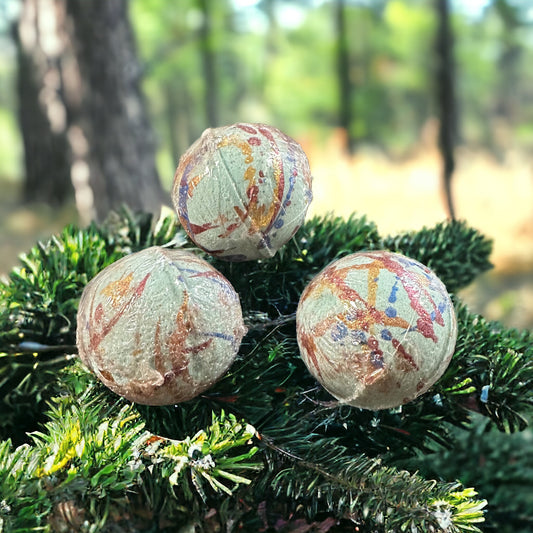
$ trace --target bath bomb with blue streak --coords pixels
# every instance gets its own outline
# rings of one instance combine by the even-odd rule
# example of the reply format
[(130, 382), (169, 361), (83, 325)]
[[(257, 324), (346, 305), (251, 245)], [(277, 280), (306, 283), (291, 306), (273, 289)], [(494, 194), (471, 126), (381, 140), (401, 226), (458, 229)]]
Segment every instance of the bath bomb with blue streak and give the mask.
[(396, 253), (385, 251), (371, 251), (351, 254), (331, 263), (312, 280), (301, 295), (296, 316), (297, 338), (303, 360), (314, 377), (335, 397), (342, 403), (373, 410), (396, 407), (406, 403), (427, 391), (444, 373), (453, 355), (457, 334), (456, 319), (452, 302), (444, 285), (430, 269), (417, 261)]
[(303, 223), (312, 198), (311, 185), (312, 178), (307, 157), (299, 144), (276, 128), (262, 124), (237, 123), (233, 125), (205, 130), (201, 137), (192, 145), (180, 159), (175, 175), (172, 191), (172, 198), (182, 226), (197, 246), (215, 257), (232, 261), (243, 261), (272, 257), (296, 232)]
[(168, 405), (189, 400), (209, 388), (225, 373), (235, 359), (245, 332), (239, 297), (227, 279), (204, 260), (187, 251), (157, 247), (152, 247), (123, 258), (108, 266), (89, 282), (82, 294), (77, 317), (77, 342), (80, 358), (108, 388), (129, 400), (148, 405)]

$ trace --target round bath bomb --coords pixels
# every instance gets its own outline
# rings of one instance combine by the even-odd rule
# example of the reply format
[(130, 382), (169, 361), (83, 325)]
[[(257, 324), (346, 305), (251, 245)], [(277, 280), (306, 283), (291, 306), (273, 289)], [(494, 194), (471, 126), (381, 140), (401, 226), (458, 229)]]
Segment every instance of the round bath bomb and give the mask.
[(204, 260), (186, 251), (152, 247), (120, 259), (106, 268), (89, 282), (82, 294), (77, 317), (77, 342), (80, 358), (108, 388), (132, 401), (150, 405), (168, 405), (191, 399), (208, 388), (224, 374), (234, 360), (245, 332), (239, 297), (227, 279)]
[(296, 314), (297, 337), (301, 355), (308, 369), (329, 392), (343, 403), (372, 410), (395, 407), (407, 403), (429, 389), (445, 371), (454, 352), (457, 330), (453, 305), (444, 285), (432, 271), (417, 261), (396, 253), (384, 251), (372, 251), (351, 254), (331, 263), (312, 280), (302, 294)]
[(212, 129), (207, 129), (180, 159), (174, 179), (172, 194), (173, 202), (181, 223), (188, 234), (198, 247), (217, 257), (232, 261), (241, 261), (272, 257), (295, 233), (304, 221), (307, 209), (312, 199), (310, 170), (307, 158), (299, 144), (276, 128), (262, 124), (238, 124)]

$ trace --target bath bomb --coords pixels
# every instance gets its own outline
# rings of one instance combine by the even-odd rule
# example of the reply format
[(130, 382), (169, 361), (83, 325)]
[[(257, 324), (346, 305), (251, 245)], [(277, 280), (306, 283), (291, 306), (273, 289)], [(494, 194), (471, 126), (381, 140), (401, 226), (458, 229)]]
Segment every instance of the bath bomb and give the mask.
[(370, 251), (351, 254), (331, 263), (312, 280), (301, 295), (296, 316), (297, 338), (302, 358), (311, 373), (340, 402), (372, 410), (396, 407), (409, 402), (429, 389), (446, 370), (454, 351), (457, 334), (456, 320), (453, 305), (444, 285), (431, 270), (419, 262), (399, 254), (386, 251)]
[(80, 358), (108, 388), (129, 400), (148, 405), (167, 405), (189, 400), (207, 389), (225, 373), (236, 357), (245, 329), (238, 295), (225, 277), (204, 260), (187, 251), (152, 247), (123, 258), (108, 266), (89, 282), (82, 294), (77, 317), (77, 344)]
[(201, 137), (192, 145), (180, 159), (174, 178), (172, 193), (173, 202), (181, 223), (191, 239), (200, 248), (216, 257), (232, 261), (241, 261), (272, 257), (296, 232), (302, 224), (312, 198), (310, 169), (307, 157), (299, 144), (276, 128), (262, 124), (237, 123), (233, 125), (205, 130)]

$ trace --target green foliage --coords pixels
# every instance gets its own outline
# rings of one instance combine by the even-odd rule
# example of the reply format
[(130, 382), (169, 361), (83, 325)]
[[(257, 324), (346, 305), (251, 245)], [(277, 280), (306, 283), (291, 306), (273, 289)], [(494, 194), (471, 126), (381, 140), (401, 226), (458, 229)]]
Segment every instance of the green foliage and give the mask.
[(68, 362), (68, 354), (76, 353), (75, 340), (76, 316), (79, 298), (87, 282), (104, 268), (124, 255), (154, 245), (161, 245), (181, 236), (173, 217), (163, 218), (154, 228), (151, 215), (134, 214), (125, 208), (119, 213), (111, 215), (106, 224), (100, 227), (94, 224), (83, 230), (68, 225), (59, 236), (52, 236), (46, 243), (40, 242), (21, 258), (21, 266), (12, 271), (7, 282), (0, 281), (0, 393), (3, 415), (0, 419), (0, 436), (10, 436), (17, 442), (22, 442), (25, 432), (34, 426), (44, 408), (43, 400), (47, 398), (50, 381), (58, 369)]
[[(236, 489), (251, 482), (245, 474), (263, 470), (263, 460), (256, 458), (255, 429), (229, 414), (213, 418), (210, 426), (181, 442), (163, 438), (145, 431), (145, 424), (133, 405), (114, 398), (77, 364), (61, 373), (62, 383), (54, 386), (61, 395), (53, 398), (47, 413), (48, 420), (41, 431), (32, 433), (33, 447), (26, 444), (12, 450), (10, 441), (4, 441), (0, 447), (0, 485), (3, 500), (0, 515), (3, 531), (28, 531), (32, 526), (39, 529), (47, 524), (54, 531), (66, 526), (76, 528), (76, 516), (83, 517), (83, 524), (77, 524), (81, 531), (99, 531), (110, 521), (123, 522), (125, 514), (133, 509), (132, 494), (144, 495), (145, 502), (165, 501), (164, 507), (174, 503), (179, 512), (169, 510), (170, 515), (186, 515), (182, 504), (196, 500), (196, 507), (218, 496), (231, 496)], [(71, 508), (71, 516), (65, 516), (62, 509), (66, 501)]]
[(338, 458), (326, 457), (326, 466), (322, 466), (313, 455), (312, 461), (298, 463), (294, 461), (278, 472), (272, 483), (274, 495), (288, 495), (295, 510), (298, 505), (306, 505), (315, 515), (320, 504), (335, 515), (356, 517), (371, 531), (410, 531), (420, 527), (425, 531), (430, 530), (455, 532), (464, 531), (476, 531), (474, 524), (484, 521), (482, 510), (487, 502), (475, 500), (476, 492), (471, 489), (461, 490), (460, 484), (455, 483), (445, 484), (424, 480), (420, 476), (388, 467), (382, 467), (379, 462), (364, 457), (354, 458), (340, 462)]
[(75, 351), (75, 329), (78, 300), (85, 285), (96, 273), (119, 257), (93, 227), (83, 231), (68, 226), (60, 236), (51, 238), (47, 243), (39, 243), (28, 253), (21, 257), (22, 267), (12, 270), (8, 283), (0, 283), (0, 393), (5, 413), (0, 422), (0, 434), (14, 438), (16, 442), (21, 442), (26, 431), (33, 426), (44, 408), (43, 399), (47, 396), (50, 382), (58, 368), (66, 364), (65, 354)]
[[(148, 431), (137, 407), (113, 396), (77, 363), (65, 369), (55, 387), (59, 394), (50, 404), (43, 430), (32, 434), (33, 446), (26, 444), (12, 451), (9, 440), (0, 446), (0, 485), (3, 497), (0, 515), (5, 532), (49, 527), (54, 531), (77, 526), (83, 531), (100, 531), (114, 523), (118, 525), (157, 523), (161, 514), (181, 525), (195, 522), (211, 504), (235, 513), (236, 497), (247, 499), (247, 508), (237, 513), (242, 523), (255, 523), (258, 511), (250, 512), (252, 500), (285, 502), (287, 513), (302, 507), (311, 518), (321, 511), (350, 517), (352, 521), (385, 531), (398, 525), (439, 525), (444, 519), (454, 526), (449, 531), (465, 531), (480, 519), (483, 502), (476, 500), (473, 491), (460, 492), (458, 483), (443, 484), (380, 465), (380, 461), (352, 454), (333, 439), (301, 441), (292, 447), (299, 455), (276, 444), (268, 436), (258, 435), (253, 426), (222, 410), (212, 415), (211, 424), (180, 441), (165, 438)], [(70, 508), (70, 515), (65, 515), (65, 504)], [(252, 490), (244, 493), (241, 488), (247, 486)], [(150, 519), (139, 508), (142, 504)]]
[(460, 477), (467, 485), (474, 484), (480, 488), (481, 496), (488, 499), (491, 509), (487, 516), (487, 531), (497, 531), (501, 533), (530, 533), (533, 520), (531, 513), (533, 506), (533, 494), (530, 489), (531, 479), (533, 472), (533, 454), (524, 452), (532, 447), (533, 434), (530, 430), (512, 435), (503, 434), (497, 431), (486, 418), (476, 415), (469, 431), (457, 430), (454, 436), (456, 443), (453, 450), (438, 450), (431, 454), (419, 457), (408, 464), (410, 468), (419, 469), (424, 476), (437, 476), (444, 479), (455, 479)]
[[(211, 37), (215, 50), (216, 97), (221, 125), (234, 122), (245, 115), (251, 121), (275, 123), (292, 136), (330, 136), (332, 126), (338, 125), (339, 103), (335, 51), (338, 46), (333, 2), (261, 2), (254, 6), (236, 8), (230, 1), (210, 3)], [(349, 74), (353, 88), (352, 109), (353, 119), (352, 132), (360, 142), (376, 145), (393, 154), (406, 154), (420, 139), (420, 134), (435, 110), (433, 78), (436, 68), (434, 49), (437, 16), (434, 3), (410, 0), (389, 0), (369, 2), (345, 2), (350, 65)], [(457, 93), (461, 106), (462, 141), (491, 149), (505, 148), (509, 141), (502, 139), (498, 124), (487, 122), (487, 117), (494, 116), (494, 109), (508, 101), (509, 95), (505, 88), (509, 77), (501, 74), (507, 70), (514, 80), (512, 106), (498, 117), (511, 129), (514, 141), (527, 149), (531, 138), (519, 133), (527, 131), (533, 112), (528, 92), (532, 79), (528, 68), (533, 52), (527, 29), (528, 12), (522, 8), (515, 24), (509, 27), (494, 1), (478, 12), (466, 2), (451, 5), (457, 73)], [(160, 0), (132, 1), (132, 17), (145, 67), (144, 85), (165, 157), (160, 158), (160, 174), (170, 180), (177, 159), (208, 125), (205, 115), (205, 83), (202, 67), (200, 28), (203, 14), (197, 1), (185, 0), (176, 5)]]
[[(24, 524), (58, 530), (71, 519), (89, 523), (88, 531), (104, 530), (110, 524), (141, 524), (165, 528), (167, 521), (211, 531), (229, 522), (246, 530), (265, 530), (280, 520), (290, 527), (320, 521), (321, 527), (334, 527), (323, 519), (334, 516), (340, 532), (356, 524), (363, 531), (441, 530), (474, 531), (483, 514), (484, 501), (450, 477), (448, 482), (432, 481), (396, 467), (411, 457), (454, 445), (455, 427), (470, 428), (472, 409), (481, 412), (501, 429), (512, 431), (523, 428), (531, 401), (532, 370), (529, 334), (510, 331), (473, 316), (457, 301), (459, 332), (457, 351), (447, 372), (429, 393), (400, 408), (373, 412), (334, 403), (304, 367), (296, 343), (294, 314), (301, 290), (318, 271), (340, 256), (364, 249), (391, 248), (428, 263), (455, 290), (489, 267), (490, 242), (462, 223), (452, 222), (395, 237), (382, 238), (365, 217), (345, 220), (331, 216), (311, 219), (274, 258), (253, 263), (229, 263), (207, 258), (231, 280), (240, 295), (249, 330), (235, 364), (217, 384), (194, 400), (166, 408), (131, 405), (105, 389), (77, 363), (70, 363), (67, 354), (74, 352), (76, 303), (87, 280), (112, 260), (151, 245), (191, 246), (171, 216), (154, 224), (150, 218), (124, 211), (100, 227), (94, 225), (83, 231), (68, 227), (60, 236), (33, 249), (2, 289), (1, 312), (1, 385), (7, 394), (1, 409), (5, 434), (28, 431), (40, 420), (42, 429), (32, 434), (31, 442), (13, 450), (9, 442), (2, 444), (0, 482), (7, 496), (0, 513), (8, 532)], [(58, 308), (67, 320), (54, 316)], [(14, 399), (23, 405), (18, 411)]]
[[(249, 485), (252, 481), (241, 474), (247, 471), (263, 470), (263, 463), (254, 458), (259, 449), (255, 446), (250, 447), (256, 432), (254, 428), (237, 420), (232, 413), (227, 417), (223, 410), (218, 417), (212, 414), (212, 424), (206, 431), (201, 430), (192, 437), (188, 437), (182, 441), (172, 441), (160, 449), (161, 440), (156, 441), (156, 445), (149, 450), (165, 463), (160, 467), (162, 478), (167, 478), (171, 486), (180, 487), (186, 500), (191, 500), (195, 491), (206, 503), (208, 489), (215, 493), (224, 493), (231, 496), (233, 491), (228, 485), (236, 487), (242, 484)], [(233, 448), (242, 449), (242, 453), (228, 454)]]
[(512, 432), (525, 429), (528, 423), (526, 416), (530, 412), (533, 405), (533, 335), (528, 331), (506, 330), (500, 324), (488, 321), (478, 315), (471, 315), (463, 305), (458, 305), (457, 310), (459, 321), (458, 339), (454, 363), (462, 367), (456, 371), (469, 379), (475, 391), (471, 399), (474, 404), (474, 408), (491, 419), (501, 431)]
[(177, 225), (173, 217), (163, 218), (155, 228), (150, 214), (134, 214), (125, 208), (119, 213), (112, 213), (103, 226), (92, 225), (83, 231), (69, 224), (60, 235), (51, 237), (46, 243), (40, 242), (27, 253), (21, 256), (21, 266), (10, 272), (8, 283), (0, 282), (0, 324), (10, 324), (0, 332), (0, 352), (13, 353), (57, 353), (53, 346), (60, 346), (59, 351), (64, 353), (65, 347), (75, 343), (75, 329), (78, 301), (82, 291), (88, 281), (104, 268), (124, 255), (150, 246), (166, 244), (174, 238), (179, 239)]
[[(141, 434), (143, 427), (137, 416), (132, 414), (132, 406), (125, 405), (120, 409), (108, 409), (92, 379), (81, 379), (88, 386), (80, 397), (72, 393), (54, 399), (47, 414), (48, 420), (41, 431), (32, 434), (33, 446), (23, 445), (7, 455), (0, 476), (6, 489), (2, 494), (5, 511), (3, 518), (5, 531), (27, 531), (34, 527), (41, 531), (47, 524), (54, 530), (66, 519), (62, 514), (62, 508), (66, 502), (81, 516), (95, 527), (104, 524), (111, 505), (124, 498), (123, 491), (134, 483), (140, 468), (132, 459), (148, 435)], [(79, 372), (73, 372), (73, 381), (80, 383)], [(13, 457), (24, 457), (14, 464)], [(71, 528), (77, 524), (66, 522)], [(83, 502), (91, 502), (86, 507)]]
[[(17, 134), (16, 119), (12, 111), (12, 106), (5, 108), (0, 103), (0, 130), (2, 134), (0, 146), (0, 179), (3, 180), (6, 178), (12, 179), (20, 174), (21, 148)], [(2, 68), (0, 64), (0, 78), (5, 74), (1, 72)]]
[(467, 226), (465, 222), (439, 223), (433, 228), (424, 228), (416, 232), (410, 232), (394, 236), (389, 236), (383, 240), (383, 247), (392, 251), (398, 252), (418, 260), (433, 270), (445, 284), (448, 291), (453, 293), (468, 285), (480, 274), (492, 268), (489, 258), (492, 248), (492, 241), (485, 237), (476, 230)]

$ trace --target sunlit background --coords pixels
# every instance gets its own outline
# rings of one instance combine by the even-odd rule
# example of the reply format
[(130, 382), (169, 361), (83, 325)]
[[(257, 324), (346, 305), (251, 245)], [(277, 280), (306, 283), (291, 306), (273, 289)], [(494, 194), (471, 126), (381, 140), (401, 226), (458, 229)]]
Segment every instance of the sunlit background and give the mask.
[[(447, 217), (442, 185), (435, 84), (436, 58), (434, 51), (437, 22), (435, 3), (424, 0), (344, 0), (349, 70), (351, 123), (347, 131), (341, 128), (337, 60), (339, 33), (335, 14), (340, 0), (178, 0), (130, 0), (130, 12), (142, 68), (144, 90), (157, 143), (157, 165), (161, 181), (168, 191), (180, 155), (209, 124), (223, 125), (238, 121), (271, 123), (299, 141), (308, 155), (314, 177), (314, 200), (310, 214), (329, 212), (344, 216), (355, 212), (375, 221), (383, 234), (415, 229), (442, 221)], [(533, 4), (526, 0), (458, 0), (451, 3), (457, 107), (457, 147), (452, 189), (458, 217), (494, 239), (494, 270), (483, 277), (462, 295), (476, 311), (514, 326), (533, 328), (533, 68)], [(17, 255), (69, 222), (80, 222), (71, 191), (61, 206), (24, 202), (21, 192), (25, 177), (23, 147), (18, 123), (17, 58), (11, 28), (20, 13), (20, 0), (2, 0), (0, 6), (0, 272), (5, 274), (17, 263)], [(349, 139), (355, 146), (352, 155), (345, 150)]]

